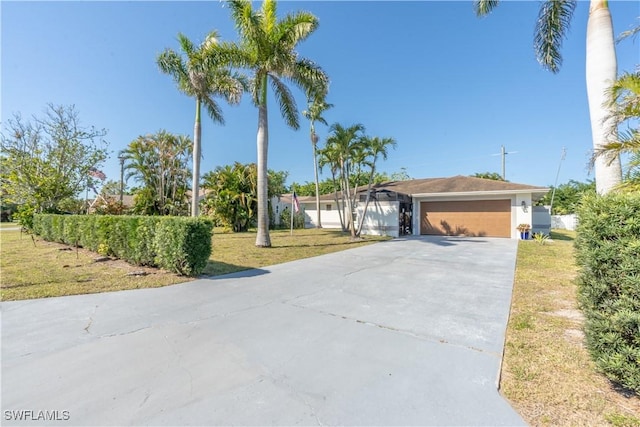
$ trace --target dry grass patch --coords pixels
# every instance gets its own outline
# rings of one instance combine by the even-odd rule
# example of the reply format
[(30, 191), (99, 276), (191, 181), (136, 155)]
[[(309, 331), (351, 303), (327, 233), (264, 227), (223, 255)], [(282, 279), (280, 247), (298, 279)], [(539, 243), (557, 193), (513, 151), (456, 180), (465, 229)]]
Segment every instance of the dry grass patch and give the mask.
[(605, 377), (597, 373), (584, 344), (582, 329), (583, 318), (577, 306), (575, 280), (577, 269), (574, 260), (572, 232), (553, 232), (551, 242), (541, 245), (533, 241), (522, 241), (519, 245), (510, 321), (508, 326), (502, 372), (501, 391), (530, 425), (595, 425), (640, 426), (640, 399), (616, 391)]
[[(3, 301), (103, 292), (130, 289), (159, 287), (182, 282), (190, 279), (163, 270), (134, 266), (123, 261), (107, 259), (97, 262), (101, 258), (98, 254), (82, 249), (71, 248), (65, 245), (40, 240), (14, 230), (3, 230), (0, 235), (0, 296)], [(133, 273), (142, 273), (139, 275), (129, 275)]]
[(203, 275), (217, 275), (235, 272), (253, 268), (257, 268), (330, 253), (361, 246), (389, 239), (388, 237), (374, 236), (365, 236), (361, 239), (353, 241), (349, 235), (338, 230), (322, 229), (295, 229), (292, 236), (290, 230), (276, 230), (270, 231), (272, 248), (257, 248), (255, 244), (256, 236), (255, 232), (237, 233), (225, 232), (221, 229), (215, 229), (214, 234), (212, 255)]
[[(71, 248), (60, 244), (34, 239), (18, 230), (3, 230), (0, 234), (0, 298), (5, 301), (156, 287), (160, 287), (192, 280), (192, 278), (181, 276), (159, 269), (134, 266), (119, 260), (95, 261), (101, 256), (87, 250)], [(240, 233), (226, 233), (219, 229), (214, 232), (212, 255), (203, 274), (209, 276), (224, 274), (330, 253), (360, 246), (387, 239), (386, 237), (372, 237), (352, 242), (349, 236), (335, 230), (317, 230), (313, 229), (295, 230), (292, 237), (289, 231), (271, 231), (272, 248), (255, 248), (256, 232)], [(129, 275), (138, 271), (145, 275)]]

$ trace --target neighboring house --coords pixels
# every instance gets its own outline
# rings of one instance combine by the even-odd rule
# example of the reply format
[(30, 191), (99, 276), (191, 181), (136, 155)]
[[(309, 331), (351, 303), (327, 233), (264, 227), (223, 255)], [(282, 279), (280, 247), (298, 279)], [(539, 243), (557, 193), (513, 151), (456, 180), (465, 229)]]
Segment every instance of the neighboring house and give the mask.
[[(433, 178), (386, 182), (372, 187), (369, 205), (362, 229), (364, 234), (399, 236), (404, 234), (423, 235), (454, 235), (519, 238), (520, 234), (516, 229), (518, 224), (526, 223), (532, 226), (532, 233), (549, 233), (551, 222), (547, 208), (532, 205), (548, 192), (549, 188), (464, 176), (456, 176), (448, 178)], [(322, 195), (321, 200), (321, 225), (326, 228), (340, 228), (337, 211), (337, 206), (333, 195)], [(309, 227), (315, 226), (316, 210), (315, 197), (298, 197)], [(361, 220), (366, 198), (366, 187), (359, 191), (356, 212), (357, 222)], [(276, 205), (279, 210), (291, 205), (291, 195), (283, 195)]]
[[(88, 199), (88, 213), (95, 213), (97, 206), (108, 203), (108, 201), (115, 202), (120, 202), (120, 195), (99, 195), (94, 199)], [(123, 195), (123, 206), (125, 210), (132, 208), (134, 205), (134, 195)]]

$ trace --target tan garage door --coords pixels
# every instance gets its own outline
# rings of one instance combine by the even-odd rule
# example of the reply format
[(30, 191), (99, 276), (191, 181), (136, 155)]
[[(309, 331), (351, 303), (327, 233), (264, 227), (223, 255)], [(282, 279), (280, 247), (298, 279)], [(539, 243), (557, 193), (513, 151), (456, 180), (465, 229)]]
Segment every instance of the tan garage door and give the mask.
[(436, 235), (457, 235), (499, 237), (511, 237), (511, 200), (485, 200), (483, 201), (455, 201), (421, 202), (421, 234)]

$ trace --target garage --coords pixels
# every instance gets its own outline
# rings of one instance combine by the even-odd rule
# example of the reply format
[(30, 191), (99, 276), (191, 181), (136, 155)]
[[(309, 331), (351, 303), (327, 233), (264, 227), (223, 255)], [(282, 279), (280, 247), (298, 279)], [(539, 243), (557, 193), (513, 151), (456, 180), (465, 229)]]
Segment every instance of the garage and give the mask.
[(511, 199), (501, 200), (480, 200), (458, 201), (426, 201), (420, 203), (421, 222), (420, 227), (420, 233), (430, 235), (459, 235), (493, 237), (511, 237)]

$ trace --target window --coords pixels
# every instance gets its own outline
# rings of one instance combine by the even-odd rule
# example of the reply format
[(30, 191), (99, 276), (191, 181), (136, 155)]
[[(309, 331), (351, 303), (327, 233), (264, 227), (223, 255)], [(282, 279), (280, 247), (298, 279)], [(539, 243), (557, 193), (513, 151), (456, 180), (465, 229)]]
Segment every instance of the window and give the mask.
[(331, 204), (327, 204), (326, 207), (326, 211), (331, 211), (332, 207), (331, 209)]

